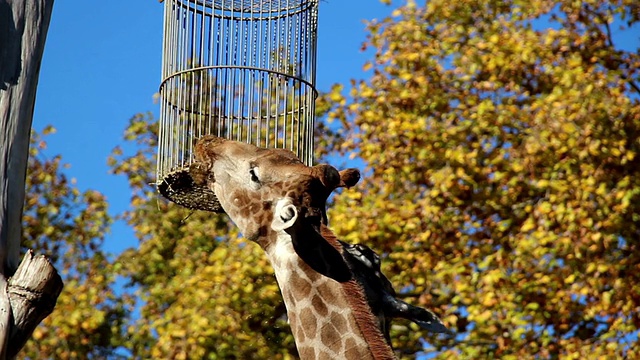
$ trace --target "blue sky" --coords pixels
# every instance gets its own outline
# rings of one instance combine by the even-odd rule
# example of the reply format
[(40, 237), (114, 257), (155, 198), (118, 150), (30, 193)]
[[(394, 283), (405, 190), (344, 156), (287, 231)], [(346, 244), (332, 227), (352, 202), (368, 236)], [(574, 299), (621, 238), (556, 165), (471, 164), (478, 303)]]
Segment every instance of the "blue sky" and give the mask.
[[(163, 4), (153, 0), (87, 2), (76, 0), (55, 1), (40, 74), (33, 126), (37, 131), (50, 124), (57, 128), (57, 133), (47, 137), (48, 148), (44, 154), (51, 156), (62, 154), (63, 160), (72, 166), (65, 172), (70, 176), (76, 178), (80, 189), (96, 189), (107, 196), (112, 214), (120, 213), (128, 207), (130, 192), (125, 177), (109, 175), (106, 160), (114, 146), (122, 144), (122, 134), (130, 118), (137, 113), (149, 111), (157, 115), (160, 107), (154, 102), (153, 96), (158, 90), (160, 79), (162, 36)], [(362, 76), (361, 68), (368, 56), (359, 50), (366, 36), (364, 19), (384, 18), (394, 9), (374, 0), (353, 0), (347, 1), (329, 0), (320, 2), (319, 21), (317, 87), (320, 91), (327, 90), (333, 84)], [(116, 253), (128, 247), (137, 246), (132, 230), (122, 223), (116, 223), (106, 238), (105, 250)]]
[[(128, 207), (130, 192), (125, 177), (109, 175), (106, 160), (112, 149), (122, 143), (122, 134), (130, 118), (137, 113), (150, 111), (157, 115), (160, 107), (152, 100), (160, 84), (163, 5), (155, 0), (89, 2), (77, 0), (55, 1), (40, 74), (33, 126), (38, 131), (50, 123), (57, 128), (58, 133), (47, 137), (49, 147), (45, 154), (51, 156), (62, 154), (63, 160), (72, 165), (65, 173), (76, 178), (80, 189), (96, 189), (107, 196), (112, 214), (120, 213)], [(392, 6), (386, 6), (375, 0), (324, 0), (320, 2), (318, 46), (317, 89), (325, 92), (333, 83), (347, 83), (351, 78), (363, 78), (362, 64), (371, 56), (359, 50), (366, 36), (364, 20), (385, 18), (401, 1), (394, 1)], [(105, 249), (116, 253), (128, 247), (137, 246), (132, 230), (122, 223), (116, 223), (106, 238)], [(622, 32), (614, 28), (614, 37), (617, 47), (625, 49), (638, 49), (640, 25), (634, 29)]]

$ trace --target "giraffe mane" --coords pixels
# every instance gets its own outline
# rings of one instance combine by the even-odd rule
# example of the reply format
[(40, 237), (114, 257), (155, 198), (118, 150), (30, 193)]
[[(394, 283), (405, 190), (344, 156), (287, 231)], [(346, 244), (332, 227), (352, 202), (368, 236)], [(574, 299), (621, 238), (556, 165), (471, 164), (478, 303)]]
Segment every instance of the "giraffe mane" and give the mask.
[[(357, 324), (371, 350), (374, 359), (379, 360), (396, 359), (396, 358), (390, 346), (387, 342), (379, 326), (378, 320), (372, 312), (366, 297), (364, 290), (353, 276), (350, 280), (340, 283), (352, 310)], [(322, 225), (320, 235), (333, 247), (337, 250), (342, 253), (342, 245), (335, 235), (326, 226)]]

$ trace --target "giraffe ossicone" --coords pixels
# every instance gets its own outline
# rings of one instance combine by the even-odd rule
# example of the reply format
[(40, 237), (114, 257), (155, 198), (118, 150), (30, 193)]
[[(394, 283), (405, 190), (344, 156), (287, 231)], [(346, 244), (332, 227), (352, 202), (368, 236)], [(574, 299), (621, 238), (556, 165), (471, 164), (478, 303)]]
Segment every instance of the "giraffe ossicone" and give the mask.
[(432, 332), (449, 332), (437, 316), (428, 310), (408, 304), (396, 298), (392, 285), (380, 270), (380, 260), (377, 254), (364, 245), (351, 245), (337, 239), (327, 227), (326, 201), (331, 192), (340, 187), (351, 187), (359, 181), (360, 176), (356, 168), (339, 171), (329, 165), (305, 166), (292, 152), (281, 149), (266, 149), (209, 135), (198, 140), (195, 147), (196, 166), (201, 176), (194, 177), (194, 181), (203, 181), (215, 194), (224, 210), (247, 238), (259, 244), (265, 251), (274, 269), (277, 281), (280, 287), (297, 348), (302, 359), (394, 359), (388, 332), (391, 317), (400, 317), (408, 319)]

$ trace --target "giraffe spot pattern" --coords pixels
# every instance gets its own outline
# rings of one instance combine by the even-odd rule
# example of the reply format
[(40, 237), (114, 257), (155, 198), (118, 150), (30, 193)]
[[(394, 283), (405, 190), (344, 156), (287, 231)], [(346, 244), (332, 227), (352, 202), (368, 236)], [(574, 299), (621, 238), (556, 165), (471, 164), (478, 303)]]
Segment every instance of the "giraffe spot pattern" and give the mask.
[(366, 355), (362, 354), (356, 342), (353, 338), (347, 338), (345, 339), (344, 348), (345, 349), (344, 354), (345, 358), (350, 359), (361, 359), (366, 358)]
[(303, 359), (316, 359), (316, 356), (314, 348), (310, 347), (306, 347), (299, 349), (300, 358)]
[(297, 272), (292, 272), (290, 276), (290, 280), (292, 287), (296, 288), (298, 295), (304, 297), (308, 297), (311, 293), (312, 288), (312, 284), (307, 281), (300, 276)]
[(316, 294), (312, 298), (311, 303), (314, 309), (318, 315), (323, 316), (327, 316), (328, 312), (328, 309), (323, 300), (320, 296)]
[[(324, 345), (331, 348), (335, 347), (335, 344), (341, 343), (342, 339), (341, 334), (343, 329), (338, 329), (333, 323), (329, 322), (329, 323), (324, 324), (320, 332), (320, 339)], [(342, 344), (338, 347), (342, 348)]]
[(300, 311), (299, 316), (299, 321), (300, 327), (305, 333), (312, 334), (316, 333), (318, 324), (317, 323), (316, 317), (309, 308), (305, 308)]

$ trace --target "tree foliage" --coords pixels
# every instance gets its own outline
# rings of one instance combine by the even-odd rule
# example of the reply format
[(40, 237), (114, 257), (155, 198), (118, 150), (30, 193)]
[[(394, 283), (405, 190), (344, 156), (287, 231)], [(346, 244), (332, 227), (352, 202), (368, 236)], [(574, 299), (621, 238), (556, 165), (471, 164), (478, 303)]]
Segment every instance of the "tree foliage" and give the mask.
[[(454, 339), (426, 334), (407, 322), (398, 321), (392, 328), (393, 346), (407, 359), (426, 352), (439, 358), (639, 358), (640, 258), (640, 51), (617, 47), (615, 34), (639, 22), (639, 8), (635, 1), (454, 1), (432, 0), (421, 6), (410, 0), (387, 18), (367, 24), (370, 35), (364, 45), (374, 56), (364, 67), (371, 76), (332, 88), (318, 103), (318, 110), (329, 113), (316, 138), (325, 156), (348, 155), (365, 165), (363, 183), (337, 197), (330, 212), (330, 226), (345, 241), (365, 243), (383, 254), (383, 269), (408, 302), (434, 309), (458, 335)], [(62, 270), (66, 285), (53, 314), (38, 328), (22, 353), (27, 358), (85, 359), (123, 356), (136, 359), (285, 359), (297, 356), (273, 272), (259, 246), (244, 241), (225, 215), (189, 211), (158, 198), (153, 186), (158, 124), (149, 114), (133, 116), (124, 136), (126, 145), (116, 148), (108, 162), (116, 175), (127, 176), (131, 189), (131, 209), (121, 216), (133, 229), (139, 245), (113, 258), (100, 249), (111, 220), (104, 197), (96, 191), (80, 192), (62, 169), (61, 157), (44, 157), (45, 142), (36, 135), (31, 151), (25, 219), (25, 246), (53, 255), (57, 268)], [(117, 275), (125, 280), (125, 286), (114, 287)]]
[[(328, 148), (363, 160), (369, 171), (362, 184), (340, 196), (330, 214), (332, 228), (346, 240), (368, 244), (387, 253), (383, 269), (420, 305), (434, 307), (459, 334), (455, 339), (434, 338), (415, 329), (395, 328), (394, 346), (409, 351), (434, 352), (440, 358), (634, 358), (639, 356), (639, 330), (640, 258), (640, 100), (640, 50), (628, 51), (617, 48), (613, 34), (639, 22), (636, 1), (539, 1), (524, 2), (432, 0), (422, 7), (411, 1), (394, 11), (391, 17), (367, 24), (370, 34), (364, 47), (374, 51), (374, 58), (364, 66), (372, 75), (367, 79), (353, 81), (347, 94), (339, 84), (325, 97), (323, 107), (330, 107), (330, 127), (340, 135)], [(424, 335), (431, 346), (418, 341)]]
[[(75, 179), (69, 179), (63, 170), (69, 166), (63, 163), (60, 155), (52, 157), (46, 156), (46, 140), (36, 132), (32, 135), (26, 182), (26, 195), (23, 225), (23, 249), (33, 249), (49, 257), (63, 278), (65, 286), (57, 302), (53, 313), (42, 322), (21, 352), (22, 357), (33, 359), (70, 359), (103, 358), (111, 354), (121, 339), (121, 328), (128, 313), (128, 297), (116, 296), (113, 288), (115, 276), (110, 259), (100, 248), (112, 221), (107, 212), (108, 207), (105, 197), (97, 191), (91, 190), (82, 192), (76, 187)], [(56, 131), (53, 127), (47, 127), (42, 132), (45, 136)]]

